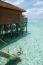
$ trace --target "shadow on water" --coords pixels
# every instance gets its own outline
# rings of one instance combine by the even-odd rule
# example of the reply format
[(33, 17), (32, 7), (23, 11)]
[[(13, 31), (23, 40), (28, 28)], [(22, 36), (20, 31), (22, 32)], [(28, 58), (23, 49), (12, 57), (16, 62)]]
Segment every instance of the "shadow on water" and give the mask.
[(14, 59), (16, 60), (11, 60), (6, 63), (5, 65), (17, 65), (20, 61), (21, 63), (21, 59)]
[[(28, 35), (32, 34), (28, 32), (26, 33), (25, 31), (23, 34), (19, 34), (19, 35), (13, 34), (12, 38), (10, 37), (10, 34), (6, 36), (2, 39), (4, 42), (3, 42), (0, 40), (0, 50), (6, 46), (12, 43), (13, 44), (13, 42), (15, 42), (18, 41), (19, 39), (22, 39), (23, 37), (26, 37)], [(5, 42), (5, 43), (4, 42)]]

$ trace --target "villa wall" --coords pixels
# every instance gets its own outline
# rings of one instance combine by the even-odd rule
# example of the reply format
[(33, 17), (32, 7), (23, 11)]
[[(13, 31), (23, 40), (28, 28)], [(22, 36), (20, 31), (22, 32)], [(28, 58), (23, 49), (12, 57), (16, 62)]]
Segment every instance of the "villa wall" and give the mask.
[(23, 21), (22, 12), (15, 10), (8, 9), (4, 8), (0, 8), (0, 24), (11, 24), (23, 22), (21, 21), (22, 19)]

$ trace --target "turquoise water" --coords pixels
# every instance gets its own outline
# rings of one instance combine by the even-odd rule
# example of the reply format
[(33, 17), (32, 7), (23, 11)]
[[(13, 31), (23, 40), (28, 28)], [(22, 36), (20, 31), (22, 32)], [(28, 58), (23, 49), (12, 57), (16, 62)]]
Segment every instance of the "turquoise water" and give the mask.
[[(0, 49), (7, 52), (9, 48), (10, 52), (8, 53), (13, 54), (17, 52), (15, 51), (18, 51), (20, 47), (22, 48), (23, 52), (22, 56), (21, 54), (21, 60), (23, 60), (16, 65), (43, 65), (43, 24), (37, 23), (30, 23), (29, 21), (28, 25), (28, 29), (27, 27), (28, 32), (29, 33), (25, 36), (19, 39), (15, 42), (12, 43), (5, 47), (6, 48)], [(6, 58), (4, 61), (0, 59), (0, 65), (4, 65), (2, 64), (8, 60)]]

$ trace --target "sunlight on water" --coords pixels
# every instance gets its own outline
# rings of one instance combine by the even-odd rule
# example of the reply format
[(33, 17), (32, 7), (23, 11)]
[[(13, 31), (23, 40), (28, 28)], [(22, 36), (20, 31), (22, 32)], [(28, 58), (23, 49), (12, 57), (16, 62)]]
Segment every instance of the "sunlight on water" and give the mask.
[[(14, 42), (8, 46), (2, 49), (2, 50), (7, 52), (8, 50), (7, 48), (9, 48), (10, 52), (8, 53), (13, 54), (16, 53), (17, 50), (21, 47), (23, 51), (23, 54), (21, 55), (21, 59), (23, 60), (16, 65), (43, 65), (43, 24), (28, 23), (28, 33), (27, 36), (23, 37), (18, 40), (16, 42)], [(0, 65), (1, 65), (1, 62), (0, 62)], [(1, 60), (0, 60), (1, 61)], [(3, 65), (3, 64), (2, 65)]]

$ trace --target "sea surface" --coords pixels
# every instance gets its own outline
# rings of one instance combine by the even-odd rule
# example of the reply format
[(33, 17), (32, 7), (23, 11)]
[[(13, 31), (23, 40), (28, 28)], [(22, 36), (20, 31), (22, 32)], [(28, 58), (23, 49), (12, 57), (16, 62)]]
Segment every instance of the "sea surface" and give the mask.
[[(5, 47), (4, 47), (1, 50), (7, 52), (8, 50), (8, 49), (10, 54), (16, 54), (16, 51), (18, 51), (19, 50), (19, 48), (22, 48), (23, 51), (23, 54), (21, 54), (21, 62), (17, 63), (16, 65), (43, 65), (43, 24), (38, 22), (38, 23), (28, 22), (28, 24), (27, 24), (27, 33), (24, 33), (22, 37), (19, 36), (17, 39), (19, 40), (13, 41), (14, 40), (14, 38), (13, 39), (7, 39), (11, 41), (12, 40), (13, 42), (11, 42), (11, 44), (10, 44)], [(8, 59), (2, 58), (2, 57), (0, 57), (0, 65), (4, 65), (6, 61), (7, 63)], [(19, 37), (20, 37), (20, 38)], [(15, 39), (16, 39), (16, 38)], [(19, 38), (19, 39), (18, 38)], [(12, 65), (12, 64), (11, 65)]]

